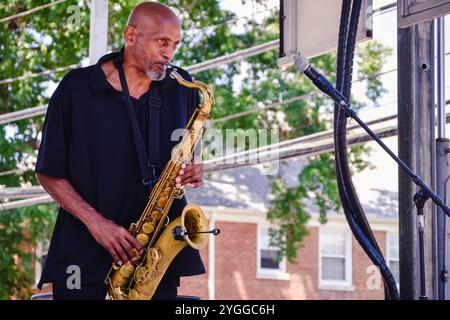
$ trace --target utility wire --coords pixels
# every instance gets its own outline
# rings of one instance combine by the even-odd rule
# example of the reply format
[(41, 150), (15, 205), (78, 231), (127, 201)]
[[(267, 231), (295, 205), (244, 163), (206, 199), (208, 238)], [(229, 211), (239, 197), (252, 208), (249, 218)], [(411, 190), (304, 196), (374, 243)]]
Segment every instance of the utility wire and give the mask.
[(24, 74), (24, 75), (13, 78), (6, 79), (0, 80), (0, 85), (2, 84), (6, 84), (11, 83), (17, 81), (25, 80), (41, 76), (69, 70), (73, 69), (79, 66), (79, 64), (74, 64), (65, 67), (61, 67), (53, 69), (50, 69), (37, 73)]
[(39, 6), (29, 10), (13, 15), (0, 19), (0, 23), (5, 22), (28, 15), (39, 11), (53, 6), (66, 1), (67, 0), (59, 0), (43, 5)]
[(241, 117), (252, 113), (259, 112), (265, 110), (272, 109), (292, 103), (296, 101), (303, 100), (309, 97), (316, 95), (316, 92), (312, 92), (307, 94), (290, 98), (280, 102), (272, 103), (268, 105), (262, 106), (262, 107), (257, 104), (249, 110), (237, 113), (222, 117), (222, 118), (215, 119), (209, 120), (211, 124), (215, 123), (222, 122)]
[(191, 35), (192, 34), (204, 33), (206, 31), (214, 30), (222, 26), (234, 23), (241, 20), (248, 20), (252, 19), (256, 15), (266, 12), (275, 12), (280, 9), (277, 7), (273, 7), (273, 8), (262, 10), (257, 12), (251, 16), (245, 16), (237, 18), (226, 20), (218, 24), (214, 25), (212, 25), (201, 28), (189, 30), (188, 29), (187, 34)]

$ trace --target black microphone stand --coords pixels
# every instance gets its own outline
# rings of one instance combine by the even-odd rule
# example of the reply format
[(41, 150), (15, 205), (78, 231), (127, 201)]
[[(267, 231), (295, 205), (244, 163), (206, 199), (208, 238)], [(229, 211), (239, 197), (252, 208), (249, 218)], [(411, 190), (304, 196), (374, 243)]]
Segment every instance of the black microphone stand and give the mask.
[[(421, 287), (420, 300), (427, 300), (425, 285), (424, 241), (423, 237), (424, 233), (423, 222), (424, 221), (423, 210), (426, 201), (431, 198), (435, 204), (443, 210), (448, 217), (450, 217), (450, 209), (438, 195), (425, 183), (421, 177), (416, 174), (395, 154), (388, 148), (376, 133), (375, 133), (360, 119), (347, 100), (323, 75), (313, 68), (305, 58), (296, 53), (294, 57), (295, 61), (294, 64), (297, 69), (311, 79), (314, 85), (332, 99), (344, 112), (346, 117), (354, 119), (389, 155), (408, 175), (415, 184), (419, 187), (419, 191), (414, 196), (414, 205), (418, 208), (419, 226), (419, 244), (420, 266), (420, 277)], [(411, 208), (408, 212), (410, 214)]]
[[(419, 300), (428, 300), (428, 296), (426, 295), (425, 276), (425, 270), (424, 247), (424, 213), (423, 209), (426, 202), (429, 198), (429, 195), (421, 189), (417, 192), (416, 192), (413, 198), (414, 203), (413, 208), (415, 205), (417, 209), (417, 213), (419, 220), (418, 226), (419, 244), (419, 259), (420, 265), (419, 269), (420, 273), (420, 293)], [(412, 208), (408, 210), (408, 214), (412, 214)]]

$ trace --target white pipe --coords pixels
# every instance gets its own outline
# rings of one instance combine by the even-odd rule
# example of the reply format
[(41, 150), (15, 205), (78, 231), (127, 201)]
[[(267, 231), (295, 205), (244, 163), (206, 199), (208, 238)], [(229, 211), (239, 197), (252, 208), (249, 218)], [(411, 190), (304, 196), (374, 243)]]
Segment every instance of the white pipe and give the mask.
[(91, 0), (90, 19), (90, 29), (89, 52), (89, 62), (91, 65), (96, 63), (101, 57), (107, 53), (107, 45), (108, 23), (108, 0)]
[[(211, 300), (215, 300), (215, 236), (211, 234), (210, 236), (208, 248), (208, 255), (209, 253), (208, 262), (208, 299)], [(215, 227), (215, 212), (212, 212), (210, 217), (209, 226), (210, 230), (213, 230)]]

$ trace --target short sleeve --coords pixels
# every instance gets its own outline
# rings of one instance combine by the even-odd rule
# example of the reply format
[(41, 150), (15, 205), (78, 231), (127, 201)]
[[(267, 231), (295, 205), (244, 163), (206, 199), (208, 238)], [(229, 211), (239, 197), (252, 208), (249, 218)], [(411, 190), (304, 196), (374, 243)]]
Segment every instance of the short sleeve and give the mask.
[(70, 103), (69, 90), (66, 77), (60, 83), (50, 99), (43, 126), (41, 142), (39, 149), (35, 170), (36, 173), (40, 173), (49, 176), (57, 178), (68, 178), (68, 147), (70, 136)]

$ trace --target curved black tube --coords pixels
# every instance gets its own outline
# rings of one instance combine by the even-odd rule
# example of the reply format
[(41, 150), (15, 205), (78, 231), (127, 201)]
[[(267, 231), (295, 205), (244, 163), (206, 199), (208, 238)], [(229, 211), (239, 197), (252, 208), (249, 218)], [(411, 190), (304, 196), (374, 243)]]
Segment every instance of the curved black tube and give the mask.
[[(351, 229), (355, 237), (374, 264), (378, 266), (385, 282), (385, 299), (398, 299), (398, 292), (394, 278), (385, 261), (374, 236), (355, 191), (352, 180), (348, 162), (346, 136), (346, 117), (343, 110), (339, 106), (335, 106), (334, 119), (335, 123), (334, 127), (336, 172), (338, 188), (344, 212)], [(350, 22), (347, 31), (348, 18), (350, 10), (350, 0), (344, 0), (342, 6), (337, 62), (336, 87), (348, 100), (350, 96), (356, 35), (361, 7), (361, 0), (354, 0), (352, 8)]]

